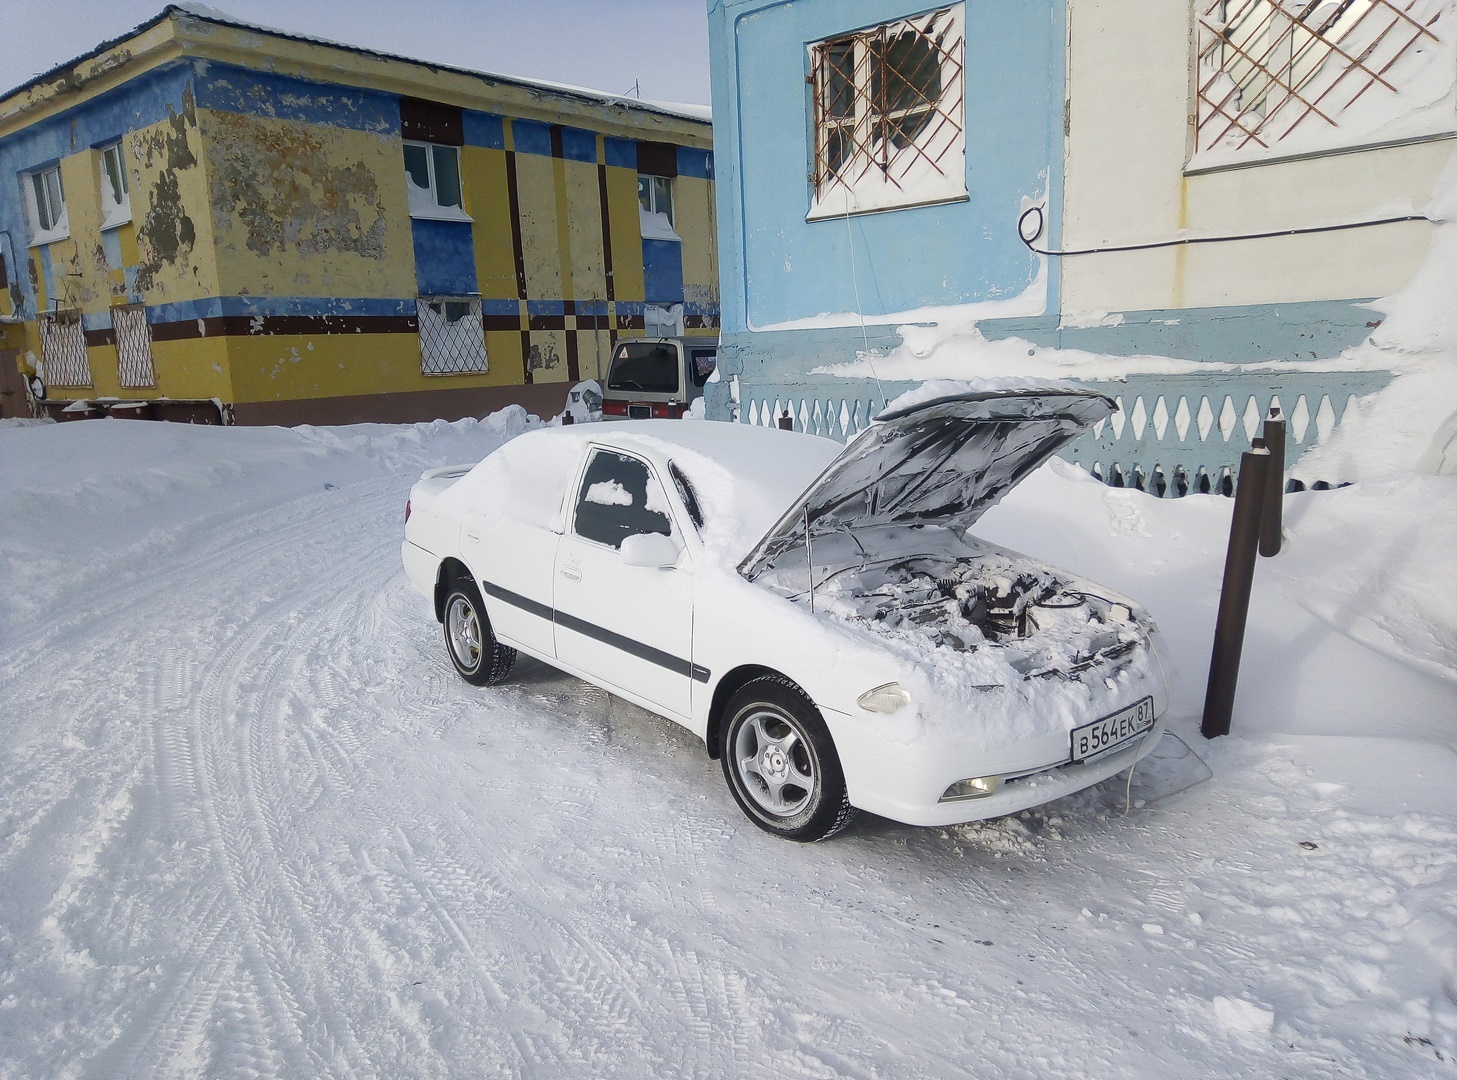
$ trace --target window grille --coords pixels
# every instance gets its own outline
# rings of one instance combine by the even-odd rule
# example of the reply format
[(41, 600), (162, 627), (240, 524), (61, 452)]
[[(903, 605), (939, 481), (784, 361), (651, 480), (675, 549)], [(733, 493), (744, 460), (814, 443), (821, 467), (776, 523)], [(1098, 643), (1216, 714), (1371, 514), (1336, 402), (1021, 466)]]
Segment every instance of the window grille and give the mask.
[(48, 385), (86, 387), (92, 386), (92, 376), (79, 309), (63, 309), (42, 313), (39, 318), (42, 347), (41, 376)]
[(147, 388), (156, 386), (151, 334), (144, 307), (140, 305), (116, 306), (112, 311), (118, 357), (119, 386), (126, 388)]
[(964, 34), (961, 6), (921, 15), (816, 43), (810, 47), (814, 134), (813, 183), (817, 208), (823, 215), (939, 201), (965, 195), (964, 90), (963, 74)]
[(1304, 125), (1339, 130), (1345, 112), (1368, 95), (1395, 99), (1401, 95), (1403, 82), (1397, 62), (1440, 41), (1434, 29), (1447, 0), (1196, 0), (1198, 52), (1196, 149), (1219, 146), (1233, 149), (1272, 148)]
[(418, 298), (417, 307), (423, 374), (483, 373), (488, 370), (484, 339), (481, 301), (479, 297), (432, 296)]

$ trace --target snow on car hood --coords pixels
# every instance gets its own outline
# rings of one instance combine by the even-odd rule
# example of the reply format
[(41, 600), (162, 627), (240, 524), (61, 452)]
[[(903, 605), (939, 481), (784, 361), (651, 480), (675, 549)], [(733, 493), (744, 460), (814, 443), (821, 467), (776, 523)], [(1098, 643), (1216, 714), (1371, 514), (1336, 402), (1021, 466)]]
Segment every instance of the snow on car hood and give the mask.
[(887, 525), (935, 524), (967, 529), (1002, 496), (1046, 460), (1116, 408), (1113, 400), (1092, 391), (1051, 389), (955, 393), (887, 410), (843, 450), (740, 564), (740, 572), (751, 581), (773, 567), (783, 553), (804, 548), (807, 521), (812, 540), (826, 534)]

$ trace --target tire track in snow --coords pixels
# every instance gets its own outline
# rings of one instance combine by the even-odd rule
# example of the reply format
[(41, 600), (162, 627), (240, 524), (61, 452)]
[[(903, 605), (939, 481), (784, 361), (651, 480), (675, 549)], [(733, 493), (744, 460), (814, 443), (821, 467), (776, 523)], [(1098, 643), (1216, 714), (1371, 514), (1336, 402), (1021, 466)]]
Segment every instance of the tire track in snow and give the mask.
[[(245, 596), (248, 584), (314, 534), (320, 523), (316, 498), (296, 500), (261, 515), (202, 548), (183, 564), (174, 564), (107, 597), (130, 607), (133, 623), (146, 635), (149, 627), (171, 628), (180, 613), (189, 619), (200, 653), (210, 636), (225, 637), (230, 617), (247, 619), (262, 631), (236, 633), (210, 662), (202, 679), (191, 664), (162, 651), (156, 675), (127, 719), (145, 732), (154, 762), (161, 815), (173, 818), (174, 829), (186, 837), (193, 816), (209, 814), (211, 834), (224, 863), (233, 869), (231, 910), (220, 918), (208, 915), (210, 882), (200, 879), (191, 885), (195, 898), (192, 916), (181, 920), (169, 955), (209, 963), (203, 944), (218, 941), (217, 928), (247, 908), (242, 898), (261, 873), (257, 834), (224, 823), (224, 809), (242, 821), (243, 804), (221, 784), (217, 756), (232, 754), (226, 743), (214, 741), (218, 719), (247, 702), (218, 695), (220, 686), (244, 676), (265, 643), (280, 606), (314, 602), (347, 584), (352, 572), (338, 563), (334, 578), (267, 605)], [(180, 979), (176, 1012), (163, 1031), (156, 1016), (145, 1025), (152, 1046), (188, 1045), (197, 1027), (197, 1001), (209, 999), (216, 989), (210, 982), (198, 985)], [(368, 485), (383, 489), (361, 499), (353, 492), (325, 520), (335, 535), (374, 534), (378, 531), (357, 526), (375, 517), (382, 500), (397, 497), (398, 481), (390, 479)], [(31, 771), (54, 776), (56, 789), (39, 802), (50, 807), (76, 797), (75, 790), (61, 790), (63, 782), (78, 775), (74, 762), (61, 753), (30, 758)], [(19, 664), (7, 665), (7, 679), (25, 681), (54, 660), (44, 634)], [(92, 652), (99, 667), (121, 670), (137, 642), (96, 640)], [(98, 687), (86, 695), (59, 702), (63, 714), (86, 716), (106, 691)], [(257, 970), (259, 986), (277, 992), (275, 980), (286, 959)], [(170, 720), (187, 697), (193, 698), (192, 721), (185, 731)], [(60, 637), (95, 617), (81, 609), (51, 634)], [(255, 957), (265, 957), (269, 938), (254, 924)], [(104, 748), (125, 762), (139, 760), (133, 749), (114, 745)], [(184, 597), (181, 606), (164, 597), (163, 585)], [(372, 554), (383, 561), (387, 544), (378, 541)], [(233, 593), (218, 595), (227, 582), (237, 582)], [(272, 910), (288, 913), (273, 897)]]
[[(251, 626), (231, 640), (204, 674), (193, 708), (192, 724), (199, 750), (198, 798), (207, 811), (211, 838), (244, 930), (246, 967), (260, 995), (256, 1006), (265, 1018), (288, 1071), (299, 1074), (359, 1074), (363, 1060), (356, 1037), (322, 978), (330, 959), (319, 955), (311, 924), (314, 918), (339, 920), (338, 905), (314, 892), (301, 904), (302, 881), (296, 867), (290, 867), (283, 844), (280, 807), (288, 802), (276, 769), (277, 725), (267, 697), (288, 683), (288, 655), (309, 643), (334, 612), (328, 601), (359, 579), (350, 551), (331, 548), (295, 593), (263, 603), (251, 615)], [(389, 491), (354, 499), (313, 519), (309, 533), (331, 539), (360, 534), (347, 526), (369, 518), (368, 507), (395, 492)], [(246, 588), (249, 567), (271, 565), (282, 555), (297, 559), (299, 547), (286, 536), (251, 547), (229, 576)], [(320, 1046), (339, 1052), (343, 1060), (318, 1057)], [(284, 609), (295, 616), (273, 617)]]

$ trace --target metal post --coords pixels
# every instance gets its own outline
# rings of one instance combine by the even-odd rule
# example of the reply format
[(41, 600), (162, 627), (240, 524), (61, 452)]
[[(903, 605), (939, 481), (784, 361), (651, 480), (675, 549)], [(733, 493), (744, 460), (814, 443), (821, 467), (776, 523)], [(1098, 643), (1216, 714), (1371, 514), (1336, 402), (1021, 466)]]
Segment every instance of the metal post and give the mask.
[(1242, 455), (1214, 640), (1201, 732), (1208, 740), (1229, 733), (1258, 545), (1262, 504), (1265, 497), (1270, 453), (1259, 445)]
[(1286, 423), (1280, 416), (1278, 408), (1271, 408), (1270, 417), (1263, 424), (1263, 440), (1270, 454), (1261, 517), (1259, 552), (1261, 556), (1269, 557), (1279, 554), (1282, 545)]

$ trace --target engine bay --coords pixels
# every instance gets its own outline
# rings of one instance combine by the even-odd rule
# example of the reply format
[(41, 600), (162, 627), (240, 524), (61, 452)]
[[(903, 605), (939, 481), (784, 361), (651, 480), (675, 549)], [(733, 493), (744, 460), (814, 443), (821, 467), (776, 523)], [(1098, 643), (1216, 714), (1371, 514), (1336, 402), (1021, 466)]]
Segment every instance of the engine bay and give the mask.
[(1031, 560), (997, 551), (968, 558), (922, 555), (904, 557), (841, 570), (816, 589), (828, 613), (871, 628), (923, 637), (929, 647), (947, 647), (962, 651), (993, 647), (1003, 650), (1007, 661), (1023, 675), (1068, 674), (1130, 652), (1143, 639), (1129, 607), (1067, 583), (1052, 570)]

